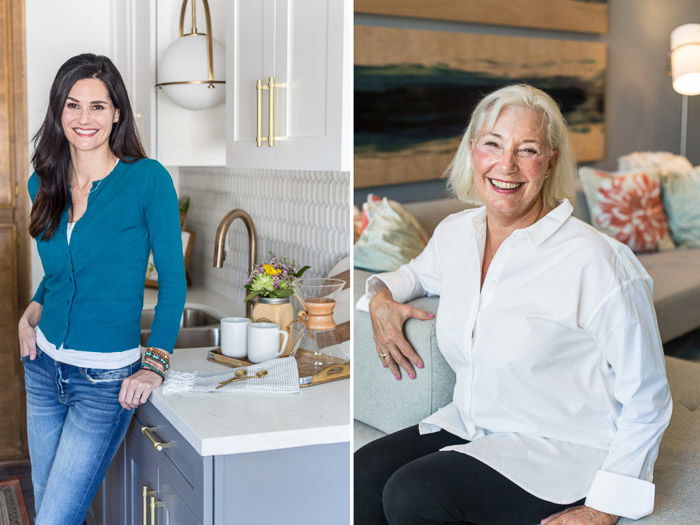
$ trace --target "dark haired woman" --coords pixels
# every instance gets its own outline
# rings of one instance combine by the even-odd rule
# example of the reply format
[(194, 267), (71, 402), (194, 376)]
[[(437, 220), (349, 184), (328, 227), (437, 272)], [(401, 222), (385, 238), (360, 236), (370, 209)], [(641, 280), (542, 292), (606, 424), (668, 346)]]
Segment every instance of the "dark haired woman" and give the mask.
[[(163, 380), (178, 331), (185, 295), (185, 282), (177, 198), (170, 175), (157, 161), (146, 159), (137, 132), (123, 80), (112, 62), (104, 56), (84, 54), (69, 59), (59, 70), (52, 85), (46, 119), (35, 137), (34, 170), (27, 185), (33, 202), (29, 232), (35, 238), (45, 274), (19, 325), (20, 350), (25, 369), (28, 435), (38, 525), (80, 524), (126, 431), (133, 412)], [(147, 259), (152, 249), (159, 276), (159, 296), (151, 334), (143, 359), (140, 344), (140, 321)]]

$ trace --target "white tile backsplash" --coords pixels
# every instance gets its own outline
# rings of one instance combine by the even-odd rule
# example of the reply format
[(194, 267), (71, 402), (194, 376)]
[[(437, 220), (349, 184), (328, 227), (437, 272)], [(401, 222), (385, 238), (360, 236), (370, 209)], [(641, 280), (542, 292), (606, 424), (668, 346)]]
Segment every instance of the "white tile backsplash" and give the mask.
[(178, 195), (190, 197), (191, 202), (187, 222), (187, 229), (195, 232), (196, 236), (190, 263), (190, 273), (194, 285), (201, 286), (225, 296), (240, 304), (243, 313), (244, 283), (247, 277), (248, 243), (245, 228), (241, 221), (234, 221), (228, 235), (229, 250), (221, 270), (212, 267), (216, 227), (227, 212), (239, 207), (250, 214), (256, 226), (258, 238), (258, 261), (264, 259), (269, 252), (289, 257), (299, 265), (310, 264), (309, 276), (325, 275), (339, 259), (349, 255), (351, 244), (350, 217), (350, 174), (346, 172), (312, 172), (202, 167), (181, 167), (176, 170), (178, 177)]

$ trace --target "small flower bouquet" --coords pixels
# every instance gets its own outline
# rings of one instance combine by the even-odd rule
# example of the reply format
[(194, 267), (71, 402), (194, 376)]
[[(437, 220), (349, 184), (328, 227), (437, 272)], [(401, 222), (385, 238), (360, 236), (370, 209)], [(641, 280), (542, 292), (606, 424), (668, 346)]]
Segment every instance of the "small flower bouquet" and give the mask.
[(293, 262), (284, 257), (271, 256), (268, 262), (264, 263), (260, 263), (255, 266), (245, 286), (248, 293), (243, 301), (246, 302), (257, 296), (275, 298), (284, 298), (291, 297), (295, 292), (294, 286), (296, 282), (311, 266), (304, 266), (297, 270)]

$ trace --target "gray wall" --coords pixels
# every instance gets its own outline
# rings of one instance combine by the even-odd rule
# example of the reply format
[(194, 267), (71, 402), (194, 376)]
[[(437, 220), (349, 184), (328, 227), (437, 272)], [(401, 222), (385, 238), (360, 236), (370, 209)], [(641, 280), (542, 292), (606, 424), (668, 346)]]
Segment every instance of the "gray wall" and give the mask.
[[(422, 29), (559, 39), (608, 43), (608, 72), (606, 94), (606, 114), (607, 134), (605, 159), (591, 165), (604, 169), (615, 170), (618, 157), (632, 151), (662, 150), (680, 153), (681, 96), (673, 91), (669, 74), (670, 64), (668, 57), (671, 30), (685, 23), (700, 23), (700, 0), (609, 0), (609, 33), (604, 35), (594, 35), (555, 31), (533, 30), (495, 26), (357, 14), (354, 23), (362, 25), (376, 25)], [(443, 181), (426, 182), (358, 189), (354, 193), (355, 204), (363, 202), (369, 192), (385, 195), (400, 201), (408, 202), (446, 197)], [(689, 97), (687, 156), (694, 165), (700, 164), (700, 96)]]

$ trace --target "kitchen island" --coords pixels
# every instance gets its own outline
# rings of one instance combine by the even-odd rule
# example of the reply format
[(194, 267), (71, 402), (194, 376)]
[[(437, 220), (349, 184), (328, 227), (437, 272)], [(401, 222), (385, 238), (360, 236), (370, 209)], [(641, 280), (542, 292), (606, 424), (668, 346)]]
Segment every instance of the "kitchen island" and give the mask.
[[(300, 394), (284, 395), (229, 393), (179, 393), (164, 395), (157, 389), (146, 404), (138, 409), (128, 433), (93, 504), (87, 520), (89, 524), (240, 524), (272, 523), (337, 524), (349, 523), (350, 477), (350, 409), (349, 380), (342, 380), (301, 389)], [(200, 308), (221, 316), (242, 315), (243, 307), (207, 290), (195, 288), (188, 290), (187, 306)], [(173, 370), (188, 371), (204, 370), (225, 372), (231, 368), (206, 360), (209, 348), (176, 348), (171, 363)], [(156, 290), (146, 290), (144, 308), (152, 308), (156, 301)]]

